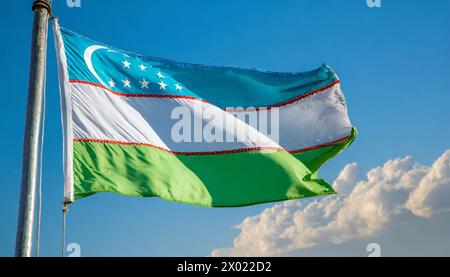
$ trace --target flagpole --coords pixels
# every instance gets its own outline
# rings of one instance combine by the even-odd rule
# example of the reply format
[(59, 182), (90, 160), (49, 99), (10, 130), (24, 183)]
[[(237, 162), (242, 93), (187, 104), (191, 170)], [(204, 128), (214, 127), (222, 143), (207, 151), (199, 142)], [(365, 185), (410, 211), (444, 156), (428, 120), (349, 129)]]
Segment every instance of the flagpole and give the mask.
[(31, 50), (31, 58), (29, 80), (27, 108), (23, 149), (22, 172), (20, 197), (16, 241), (15, 256), (30, 257), (32, 253), (33, 233), (35, 206), (36, 183), (38, 156), (38, 146), (40, 130), (42, 106), (42, 97), (44, 88), (48, 27), (48, 22), (51, 12), (51, 4), (52, 0), (38, 0), (33, 2), (34, 20), (32, 33)]

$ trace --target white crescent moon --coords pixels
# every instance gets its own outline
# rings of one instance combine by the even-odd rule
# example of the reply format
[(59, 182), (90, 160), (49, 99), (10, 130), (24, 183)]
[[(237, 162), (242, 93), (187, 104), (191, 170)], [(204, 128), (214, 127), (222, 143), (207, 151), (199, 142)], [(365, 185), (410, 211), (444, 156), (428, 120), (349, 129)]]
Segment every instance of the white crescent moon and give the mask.
[(106, 87), (106, 84), (101, 79), (95, 70), (92, 63), (92, 56), (95, 51), (101, 49), (108, 49), (107, 47), (99, 45), (92, 45), (85, 49), (84, 54), (84, 59), (87, 66), (89, 70), (94, 76), (102, 85)]

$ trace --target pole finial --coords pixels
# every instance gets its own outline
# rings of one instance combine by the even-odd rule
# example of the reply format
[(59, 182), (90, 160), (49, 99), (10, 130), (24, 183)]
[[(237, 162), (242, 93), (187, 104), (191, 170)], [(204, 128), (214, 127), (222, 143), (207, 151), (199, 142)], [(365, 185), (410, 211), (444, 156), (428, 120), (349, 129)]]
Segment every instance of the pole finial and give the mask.
[(47, 10), (50, 15), (52, 15), (52, 12), (50, 4), (46, 1), (42, 0), (36, 0), (33, 2), (32, 9), (34, 12), (36, 9), (43, 8)]

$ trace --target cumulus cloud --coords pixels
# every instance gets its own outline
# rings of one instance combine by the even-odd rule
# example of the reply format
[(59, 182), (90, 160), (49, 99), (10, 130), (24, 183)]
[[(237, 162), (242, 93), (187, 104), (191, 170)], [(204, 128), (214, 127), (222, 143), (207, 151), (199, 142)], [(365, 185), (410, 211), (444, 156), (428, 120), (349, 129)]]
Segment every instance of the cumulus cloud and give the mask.
[(412, 191), (405, 206), (417, 216), (423, 216), (428, 217), (437, 212), (450, 211), (449, 201), (450, 203), (450, 157), (450, 151), (446, 151), (434, 164), (428, 173), (420, 182), (416, 188)]
[(431, 166), (423, 166), (416, 163), (411, 157), (399, 158), (388, 161), (382, 166), (371, 169), (363, 179), (359, 178), (357, 163), (352, 163), (345, 166), (333, 184), (339, 194), (314, 200), (305, 205), (303, 201), (290, 201), (275, 205), (266, 209), (259, 214), (245, 219), (236, 227), (240, 229), (239, 235), (234, 240), (232, 247), (212, 250), (212, 256), (259, 256), (288, 255), (292, 252), (325, 244), (340, 244), (351, 240), (372, 237), (389, 228), (412, 219), (432, 217), (436, 213), (450, 211), (450, 150), (446, 150)]

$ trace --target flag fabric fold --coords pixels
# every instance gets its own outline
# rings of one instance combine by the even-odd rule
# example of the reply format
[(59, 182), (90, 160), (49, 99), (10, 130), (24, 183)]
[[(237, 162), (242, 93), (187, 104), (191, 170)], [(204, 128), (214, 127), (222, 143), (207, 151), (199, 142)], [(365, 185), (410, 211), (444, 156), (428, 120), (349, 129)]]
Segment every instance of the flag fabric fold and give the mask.
[(300, 73), (271, 72), (237, 67), (204, 65), (184, 63), (153, 57), (147, 57), (118, 49), (89, 39), (61, 27), (55, 21), (55, 40), (58, 62), (64, 142), (65, 199), (71, 201), (101, 192), (111, 192), (133, 196), (146, 197), (154, 196), (169, 200), (212, 207), (238, 206), (331, 194), (335, 193), (331, 185), (317, 176), (317, 172), (324, 163), (350, 145), (356, 135), (356, 130), (350, 122), (344, 97), (340, 87), (340, 80), (331, 68), (324, 65), (313, 71)]

